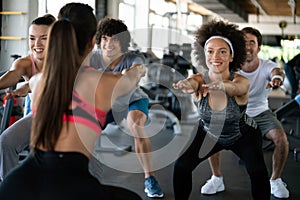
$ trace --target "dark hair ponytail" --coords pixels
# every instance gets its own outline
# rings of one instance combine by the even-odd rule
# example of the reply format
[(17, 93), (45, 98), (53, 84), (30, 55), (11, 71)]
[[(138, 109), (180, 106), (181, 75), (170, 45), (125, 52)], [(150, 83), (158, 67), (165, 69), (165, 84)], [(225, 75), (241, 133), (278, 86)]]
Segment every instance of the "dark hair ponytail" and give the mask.
[(65, 20), (60, 20), (55, 22), (50, 30), (45, 60), (42, 73), (41, 92), (37, 104), (37, 110), (33, 124), (33, 132), (36, 134), (32, 134), (32, 146), (35, 147), (42, 146), (49, 150), (53, 150), (60, 133), (63, 124), (62, 119), (64, 113), (68, 110), (72, 97), (73, 86), (78, 70), (80, 66), (77, 45), (76, 35), (72, 24)]
[(81, 64), (80, 62), (85, 54), (88, 43), (90, 42), (95, 34), (97, 21), (92, 9), (89, 5), (81, 3), (68, 3), (60, 9), (58, 17), (59, 21), (54, 24), (50, 30), (45, 59), (42, 73), (42, 77), (37, 104), (36, 114), (33, 123), (33, 127), (31, 137), (31, 143), (32, 147), (39, 147), (41, 146), (49, 150), (53, 150), (55, 146), (63, 125), (62, 118), (68, 109), (72, 99), (73, 88), (76, 77)]

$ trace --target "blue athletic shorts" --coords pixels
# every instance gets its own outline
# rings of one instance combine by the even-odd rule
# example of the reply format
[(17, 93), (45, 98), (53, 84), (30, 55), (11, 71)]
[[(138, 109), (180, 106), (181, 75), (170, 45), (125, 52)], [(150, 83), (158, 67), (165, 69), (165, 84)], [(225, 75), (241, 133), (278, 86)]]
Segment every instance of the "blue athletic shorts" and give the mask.
[[(149, 111), (148, 108), (149, 104), (149, 100), (148, 98), (144, 98), (133, 102), (129, 105), (128, 112), (120, 114), (123, 115), (122, 117), (118, 116), (118, 118), (126, 118), (129, 111), (135, 110), (139, 110), (143, 112), (147, 117), (148, 119), (148, 115)], [(106, 125), (107, 124), (113, 122), (115, 122), (115, 119), (112, 113), (112, 110), (110, 110), (107, 115)]]

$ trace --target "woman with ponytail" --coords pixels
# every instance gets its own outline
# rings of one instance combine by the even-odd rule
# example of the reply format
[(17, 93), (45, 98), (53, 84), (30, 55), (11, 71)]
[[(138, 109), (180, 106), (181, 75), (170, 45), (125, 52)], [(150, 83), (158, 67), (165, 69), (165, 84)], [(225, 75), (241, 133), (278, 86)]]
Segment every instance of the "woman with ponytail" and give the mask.
[(32, 79), (30, 84), (33, 95), (32, 107), (33, 111), (33, 122), (31, 134), (31, 152), (27, 159), (18, 167), (8, 174), (0, 186), (0, 200), (26, 199), (30, 200), (41, 199), (62, 199), (66, 200), (87, 199), (141, 199), (136, 194), (125, 189), (103, 185), (88, 172), (88, 162), (92, 155), (95, 142), (106, 122), (106, 115), (117, 97), (130, 93), (137, 85), (141, 77), (145, 76), (146, 68), (141, 65), (136, 65), (122, 73), (108, 73), (99, 70), (95, 70), (83, 65), (85, 59), (94, 47), (96, 27), (96, 19), (90, 6), (80, 3), (68, 3), (59, 12), (58, 21), (54, 23), (50, 30), (46, 53), (45, 62), (42, 73)]

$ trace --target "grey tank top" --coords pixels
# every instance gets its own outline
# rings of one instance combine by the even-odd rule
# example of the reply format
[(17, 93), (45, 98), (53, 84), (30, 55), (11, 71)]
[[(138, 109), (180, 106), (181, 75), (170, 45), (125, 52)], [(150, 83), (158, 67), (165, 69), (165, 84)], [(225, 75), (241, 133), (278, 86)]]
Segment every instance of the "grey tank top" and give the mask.
[[(211, 138), (219, 143), (224, 146), (228, 146), (233, 144), (237, 140), (241, 137), (240, 128), (239, 124), (241, 117), (240, 107), (236, 102), (234, 97), (228, 97), (227, 104), (226, 108), (220, 111), (212, 110), (208, 102), (208, 96), (202, 97), (198, 104), (198, 112), (200, 116), (200, 123), (203, 125), (204, 129)], [(207, 72), (205, 75), (205, 84), (210, 82)], [(231, 81), (233, 78), (234, 72), (231, 72), (230, 79)]]

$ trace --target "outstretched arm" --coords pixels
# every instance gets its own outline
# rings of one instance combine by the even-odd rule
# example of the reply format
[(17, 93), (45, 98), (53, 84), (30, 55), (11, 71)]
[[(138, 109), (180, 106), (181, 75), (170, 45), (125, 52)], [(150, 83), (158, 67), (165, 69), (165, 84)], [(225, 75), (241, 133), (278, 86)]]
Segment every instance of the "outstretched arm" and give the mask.
[(29, 83), (30, 82), (25, 82), (25, 84), (24, 84), (18, 88), (12, 91), (7, 91), (6, 93), (6, 97), (7, 99), (12, 98), (24, 97), (30, 92)]
[(231, 82), (231, 80), (225, 80), (215, 81), (208, 84), (204, 84), (202, 85), (203, 89), (208, 91), (209, 92), (211, 90), (220, 90), (224, 92), (229, 96), (242, 96), (247, 95), (250, 84), (248, 79), (243, 76), (236, 73), (235, 72), (234, 78)]
[(127, 94), (131, 92), (137, 85), (141, 78), (145, 76), (146, 72), (146, 68), (144, 65), (140, 64), (134, 64), (133, 66), (129, 68), (122, 71), (122, 75), (116, 84), (115, 89), (115, 97), (122, 96)]
[(0, 89), (3, 89), (16, 85), (22, 77), (23, 75), (27, 75), (26, 69), (27, 63), (26, 58), (20, 58), (13, 62), (12, 66), (9, 71), (8, 71), (0, 77)]
[(198, 97), (203, 94), (203, 90), (202, 86), (204, 83), (204, 75), (201, 73), (197, 73), (199, 74), (194, 74), (189, 77), (186, 79), (181, 80), (176, 83), (173, 83), (173, 88), (176, 89), (180, 90), (185, 93), (190, 94), (195, 94), (196, 97)]
[(223, 103), (218, 101), (224, 97), (225, 99), (224, 94), (226, 94), (226, 96), (234, 96), (238, 104), (246, 104), (248, 101), (248, 92), (250, 85), (250, 84), (249, 80), (245, 77), (239, 74), (235, 73), (234, 78), (233, 80), (228, 80), (222, 81), (222, 80), (209, 83), (210, 84), (204, 84), (202, 85), (204, 92), (204, 96), (208, 93), (214, 94), (212, 96), (212, 97), (216, 97), (215, 102), (218, 102), (215, 104), (219, 104)]
[(274, 68), (271, 73), (270, 75), (271, 79), (271, 80), (266, 87), (267, 89), (269, 88), (273, 88), (275, 89), (281, 86), (283, 83), (285, 76), (285, 75), (282, 69), (280, 68)]
[(14, 70), (10, 71), (12, 70), (8, 71), (0, 77), (0, 89), (3, 89), (8, 88), (17, 84), (21, 78), (22, 76), (16, 71)]
[[(143, 65), (136, 64), (138, 65), (133, 65), (132, 67), (127, 69), (121, 73), (119, 72), (114, 73), (108, 72), (99, 72), (101, 75), (102, 73), (100, 81), (101, 80), (98, 85), (97, 91), (97, 95), (98, 93), (100, 100), (101, 98), (103, 102), (107, 102), (101, 105), (106, 105), (106, 106), (102, 108), (104, 110), (111, 106), (115, 101), (118, 97), (126, 95), (133, 91), (142, 77), (145, 76), (146, 72), (146, 67)], [(103, 98), (102, 94), (106, 94), (105, 95), (106, 98)]]

